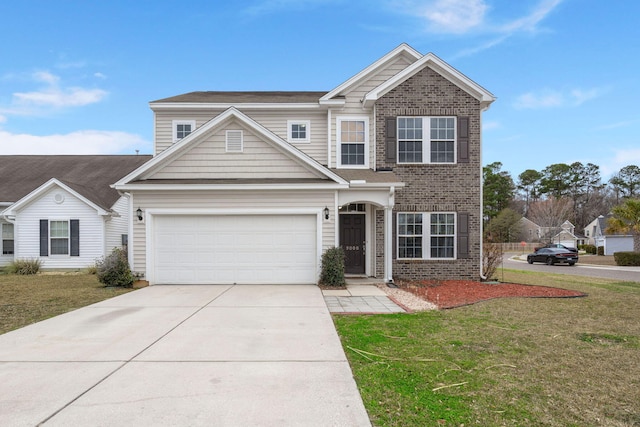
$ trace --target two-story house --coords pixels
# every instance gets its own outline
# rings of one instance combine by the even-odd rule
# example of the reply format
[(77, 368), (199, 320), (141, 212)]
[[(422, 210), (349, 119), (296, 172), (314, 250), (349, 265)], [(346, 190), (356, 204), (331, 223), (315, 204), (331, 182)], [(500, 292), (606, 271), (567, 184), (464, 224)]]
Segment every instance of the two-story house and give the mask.
[(493, 95), (433, 54), (422, 55), (404, 43), (329, 92), (194, 92), (150, 102), (155, 118), (155, 157), (113, 185), (131, 198), (130, 261), (133, 270), (144, 274), (151, 284), (178, 283), (317, 283), (323, 251), (336, 245), (345, 248), (347, 273), (382, 278), (389, 282), (396, 278), (478, 279), (481, 275), (481, 114), (495, 99)]

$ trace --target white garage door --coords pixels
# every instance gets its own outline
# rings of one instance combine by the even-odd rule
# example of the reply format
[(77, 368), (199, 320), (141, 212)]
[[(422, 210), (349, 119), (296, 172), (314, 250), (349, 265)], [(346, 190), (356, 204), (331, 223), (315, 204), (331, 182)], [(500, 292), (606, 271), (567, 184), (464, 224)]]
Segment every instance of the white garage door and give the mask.
[(191, 216), (172, 216), (155, 216), (153, 228), (153, 254), (154, 282), (160, 284), (307, 284), (316, 282), (317, 260), (316, 215), (237, 215)]

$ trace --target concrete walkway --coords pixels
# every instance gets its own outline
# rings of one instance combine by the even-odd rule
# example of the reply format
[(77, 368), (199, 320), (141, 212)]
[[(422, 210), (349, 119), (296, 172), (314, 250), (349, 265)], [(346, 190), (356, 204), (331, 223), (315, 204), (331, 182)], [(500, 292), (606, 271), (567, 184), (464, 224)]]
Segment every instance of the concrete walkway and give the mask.
[(374, 279), (349, 279), (345, 289), (332, 290), (323, 290), (324, 299), (329, 309), (332, 313), (368, 313), (372, 314), (389, 313), (401, 313), (406, 311), (389, 298), (386, 293), (377, 287), (377, 283), (383, 283)]
[(371, 426), (321, 292), (317, 286), (264, 286), (152, 286), (99, 303), (0, 336), (0, 424), (4, 426), (127, 426)]

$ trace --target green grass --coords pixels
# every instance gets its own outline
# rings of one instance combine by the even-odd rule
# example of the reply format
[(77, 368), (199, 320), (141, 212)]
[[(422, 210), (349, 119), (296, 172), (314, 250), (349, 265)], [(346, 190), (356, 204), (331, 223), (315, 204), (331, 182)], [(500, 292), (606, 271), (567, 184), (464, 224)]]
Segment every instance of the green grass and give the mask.
[(355, 316), (333, 316), (368, 411), (375, 426), (613, 426), (638, 426), (640, 422), (640, 283), (621, 283), (609, 280), (559, 275), (543, 275), (505, 270), (505, 280), (509, 282), (555, 286), (582, 291), (589, 295), (585, 298), (557, 299), (510, 298), (494, 300), (452, 310), (410, 314)]
[(57, 274), (20, 275), (6, 274), (0, 275), (0, 334), (88, 305), (131, 291), (133, 289), (115, 288), (105, 288), (103, 284), (99, 283), (95, 275), (75, 273)]

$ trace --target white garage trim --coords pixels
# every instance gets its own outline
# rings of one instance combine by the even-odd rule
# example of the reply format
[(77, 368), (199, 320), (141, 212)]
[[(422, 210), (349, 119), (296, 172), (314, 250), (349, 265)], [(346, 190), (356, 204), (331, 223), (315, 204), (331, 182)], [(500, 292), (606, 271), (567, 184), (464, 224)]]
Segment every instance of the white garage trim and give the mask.
[(261, 215), (268, 216), (280, 216), (311, 215), (315, 216), (316, 226), (316, 246), (315, 251), (316, 255), (315, 266), (315, 283), (319, 277), (322, 249), (322, 235), (323, 211), (324, 207), (320, 208), (284, 209), (275, 208), (271, 209), (175, 209), (148, 208), (144, 213), (145, 217), (145, 230), (147, 238), (146, 243), (146, 262), (147, 266), (146, 273), (147, 279), (151, 285), (157, 283), (160, 278), (156, 277), (155, 253), (154, 249), (157, 242), (155, 242), (155, 219), (161, 216), (257, 216)]

